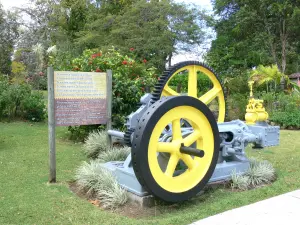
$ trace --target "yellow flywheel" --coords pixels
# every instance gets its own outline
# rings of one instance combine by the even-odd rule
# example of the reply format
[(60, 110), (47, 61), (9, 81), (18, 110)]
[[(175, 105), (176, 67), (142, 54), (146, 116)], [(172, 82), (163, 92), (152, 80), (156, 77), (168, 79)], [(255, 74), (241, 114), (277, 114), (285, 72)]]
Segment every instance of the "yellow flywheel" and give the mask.
[[(219, 113), (215, 116), (218, 123), (224, 122), (226, 114), (226, 106), (224, 93), (222, 85), (218, 77), (212, 69), (200, 62), (196, 61), (186, 61), (176, 64), (165, 71), (159, 80), (155, 87), (153, 94), (152, 102), (155, 102), (164, 96), (172, 96), (187, 95), (196, 98), (201, 101), (206, 105), (213, 104), (212, 111)], [(185, 75), (186, 79), (178, 79), (178, 77), (184, 77)], [(173, 85), (177, 82), (177, 86)], [(181, 91), (177, 89), (182, 89)], [(185, 84), (179, 83), (181, 82)]]
[[(154, 195), (168, 202), (177, 202), (189, 199), (201, 191), (212, 175), (217, 162), (220, 145), (218, 127), (214, 116), (208, 107), (201, 101), (189, 96), (180, 96), (176, 97), (169, 97), (163, 98), (154, 103), (142, 117), (134, 133), (132, 145), (132, 161), (134, 170), (138, 180), (144, 187)], [(184, 121), (188, 121), (189, 126), (184, 127)]]

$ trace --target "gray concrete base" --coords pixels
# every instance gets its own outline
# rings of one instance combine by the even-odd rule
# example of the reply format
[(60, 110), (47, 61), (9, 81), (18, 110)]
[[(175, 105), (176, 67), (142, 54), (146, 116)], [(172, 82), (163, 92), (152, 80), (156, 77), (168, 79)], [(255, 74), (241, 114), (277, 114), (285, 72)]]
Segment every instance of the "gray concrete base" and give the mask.
[[(147, 195), (141, 196), (135, 194), (129, 191), (127, 191), (129, 199), (129, 201), (134, 203), (138, 205), (143, 208), (147, 208), (155, 206), (155, 198), (154, 196), (147, 193)], [(222, 180), (224, 181), (220, 181), (212, 182), (208, 183), (204, 190), (200, 191), (197, 195), (198, 196), (204, 194), (206, 188), (212, 188), (214, 189), (220, 186), (221, 185), (225, 185), (228, 183), (228, 179), (227, 181)]]
[(133, 193), (129, 192), (128, 193), (129, 201), (132, 202), (136, 203), (138, 205), (143, 208), (146, 208), (155, 206), (155, 200), (154, 196), (150, 195), (143, 196), (139, 196)]

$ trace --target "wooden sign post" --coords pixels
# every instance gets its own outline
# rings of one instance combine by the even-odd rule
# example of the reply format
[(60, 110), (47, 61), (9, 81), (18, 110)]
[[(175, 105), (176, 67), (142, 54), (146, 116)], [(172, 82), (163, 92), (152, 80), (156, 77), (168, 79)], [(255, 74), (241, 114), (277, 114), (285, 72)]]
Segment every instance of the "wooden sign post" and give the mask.
[[(85, 72), (53, 71), (53, 67), (48, 67), (48, 115), (49, 137), (49, 165), (50, 169), (49, 178), (49, 183), (56, 182), (56, 161), (55, 138), (55, 126), (70, 126), (79, 125), (102, 124), (107, 124), (107, 129), (111, 129), (111, 112), (112, 90), (112, 72), (110, 69), (107, 73)], [(111, 139), (109, 135), (107, 135), (107, 143), (110, 148), (111, 145)]]

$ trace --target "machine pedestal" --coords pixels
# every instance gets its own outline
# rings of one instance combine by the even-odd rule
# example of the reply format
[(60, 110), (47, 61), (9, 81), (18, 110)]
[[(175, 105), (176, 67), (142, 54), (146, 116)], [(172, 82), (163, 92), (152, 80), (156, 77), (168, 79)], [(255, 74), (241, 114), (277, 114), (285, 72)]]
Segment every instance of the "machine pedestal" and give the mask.
[[(104, 168), (108, 169), (110, 171), (115, 175), (117, 179), (119, 184), (126, 190), (136, 195), (141, 196), (145, 196), (150, 195), (140, 184), (136, 177), (133, 169), (131, 166), (127, 166), (126, 160), (125, 162), (121, 161), (113, 162), (109, 162), (102, 164)], [(236, 171), (237, 174), (243, 174), (248, 170), (249, 166), (249, 161), (246, 160), (242, 162), (233, 161), (235, 162), (229, 162), (223, 161), (222, 163), (218, 163), (212, 176), (208, 183), (217, 182), (222, 181), (229, 180), (233, 171)]]

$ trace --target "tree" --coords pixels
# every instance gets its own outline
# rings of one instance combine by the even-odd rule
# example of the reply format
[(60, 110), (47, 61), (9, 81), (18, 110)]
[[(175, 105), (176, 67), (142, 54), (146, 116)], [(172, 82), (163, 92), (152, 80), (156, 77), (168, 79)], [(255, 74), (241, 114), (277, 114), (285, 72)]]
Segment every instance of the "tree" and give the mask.
[(18, 36), (18, 24), (16, 21), (16, 14), (15, 14), (11, 12), (6, 12), (2, 9), (2, 5), (0, 3), (0, 31), (1, 29), (0, 36), (0, 73), (6, 74), (10, 74), (11, 70), (11, 57), (14, 49), (14, 45)]
[(111, 11), (106, 9), (103, 5), (107, 5), (109, 1), (102, 1), (99, 8), (95, 7), (93, 13), (89, 15), (87, 21), (92, 21), (86, 25), (85, 29), (78, 33), (78, 37), (75, 42), (82, 48), (86, 47), (90, 48), (101, 47), (101, 48), (113, 45), (124, 52), (131, 48), (135, 49), (134, 53), (142, 60), (145, 59), (151, 64), (161, 69), (164, 69), (166, 62), (171, 61), (172, 55), (181, 49), (191, 49), (192, 46), (198, 45), (203, 42), (204, 36), (204, 32), (202, 28), (203, 22), (203, 13), (193, 8), (189, 8), (185, 5), (166, 0), (159, 1), (155, 0), (148, 1), (142, 0), (137, 0), (125, 5), (122, 9), (118, 9), (116, 15), (115, 10)]
[(278, 65), (267, 66), (263, 66), (261, 65), (251, 72), (250, 78), (258, 84), (258, 86), (265, 85), (266, 85), (266, 87), (267, 93), (271, 88), (273, 85), (273, 90), (276, 91), (278, 86), (280, 83), (282, 77), (284, 77), (287, 79), (289, 78), (280, 72), (277, 66)]
[[(207, 57), (212, 64), (216, 64), (220, 60), (225, 72), (231, 69), (246, 69), (261, 64), (275, 64), (283, 74), (287, 69), (287, 65), (295, 65), (299, 58), (295, 52), (299, 52), (299, 46), (297, 38), (299, 31), (300, 2), (291, 0), (284, 1), (264, 0), (228, 0), (224, 1), (218, 0), (213, 1), (215, 12), (219, 19), (215, 22), (214, 27), (217, 33), (217, 39), (213, 42), (211, 50)], [(289, 68), (288, 71), (291, 72), (296, 68)]]

